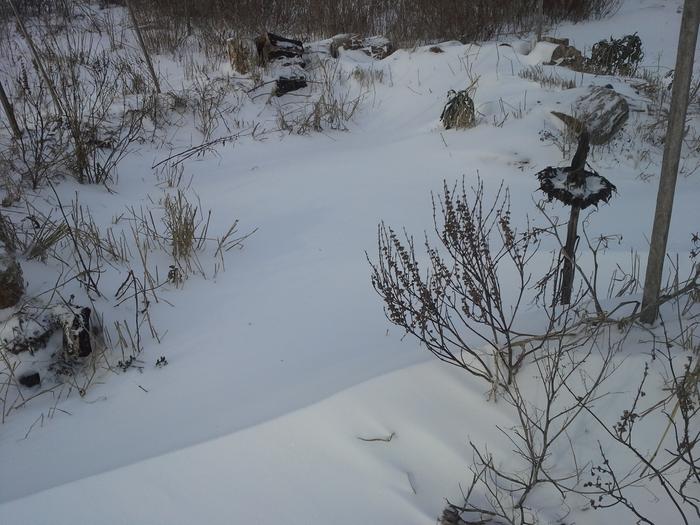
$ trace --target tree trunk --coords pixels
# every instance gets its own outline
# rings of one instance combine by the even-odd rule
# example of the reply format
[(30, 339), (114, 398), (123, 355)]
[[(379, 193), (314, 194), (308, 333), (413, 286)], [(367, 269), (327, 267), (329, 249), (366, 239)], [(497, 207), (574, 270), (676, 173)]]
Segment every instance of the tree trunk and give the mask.
[(134, 27), (134, 30), (136, 34), (138, 43), (144, 56), (149, 72), (155, 87), (156, 93), (160, 94), (161, 92), (159, 81), (154, 68), (149, 54), (145, 45), (139, 25), (131, 2), (127, 0), (126, 3), (129, 13), (131, 21)]
[(2, 104), (3, 108), (8, 120), (11, 129), (15, 138), (18, 139), (21, 137), (21, 131), (19, 127), (11, 104), (8, 98), (1, 82), (0, 83), (0, 103)]
[(653, 323), (658, 315), (658, 303), (663, 271), (663, 267), (673, 206), (673, 203), (688, 104), (694, 57), (700, 19), (700, 0), (685, 0), (680, 32), (668, 127), (664, 147), (664, 151), (651, 240), (646, 270), (641, 319), (645, 323)]

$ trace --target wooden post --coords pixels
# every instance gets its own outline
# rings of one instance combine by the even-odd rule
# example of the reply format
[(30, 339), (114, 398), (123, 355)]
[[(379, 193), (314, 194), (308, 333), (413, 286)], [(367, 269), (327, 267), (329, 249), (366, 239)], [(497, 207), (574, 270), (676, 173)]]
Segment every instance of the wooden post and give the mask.
[(11, 8), (16, 18), (20, 31), (27, 42), (34, 60), (35, 66), (48, 88), (57, 111), (61, 114), (65, 114), (63, 108), (54, 85), (44, 68), (43, 61), (38, 53), (33, 40), (26, 28), (19, 13), (12, 0), (8, 0)]
[(576, 206), (572, 206), (567, 231), (567, 238), (564, 250), (564, 264), (562, 272), (562, 278), (561, 295), (560, 304), (565, 305), (570, 304), (573, 286), (575, 271), (575, 250), (578, 237), (577, 230), (580, 208)]
[[(560, 302), (563, 306), (570, 304), (571, 297), (575, 272), (575, 256), (576, 244), (578, 239), (577, 230), (580, 209), (577, 205), (573, 204), (571, 208), (570, 218), (567, 229), (567, 239), (563, 250), (564, 260), (564, 264), (562, 273), (561, 297)], [(589, 149), (589, 132), (584, 128), (579, 138), (577, 149), (571, 164), (570, 171), (567, 178), (567, 183), (571, 185), (580, 186), (584, 185), (586, 181), (585, 166)]]
[(147, 66), (155, 87), (156, 93), (160, 94), (161, 90), (159, 82), (149, 54), (146, 48), (138, 22), (131, 2), (127, 0), (126, 3), (134, 30), (136, 34), (138, 43), (144, 56)]
[(17, 139), (21, 138), (21, 131), (19, 127), (12, 107), (1, 82), (0, 83), (0, 102), (2, 105), (5, 113), (9, 122), (9, 124), (15, 138)]
[(664, 147), (664, 151), (651, 239), (646, 271), (642, 306), (641, 321), (645, 323), (653, 323), (658, 315), (658, 303), (663, 273), (663, 267), (673, 206), (673, 203), (686, 117), (695, 51), (698, 35), (698, 26), (700, 22), (700, 0), (685, 0), (679, 39), (668, 126)]

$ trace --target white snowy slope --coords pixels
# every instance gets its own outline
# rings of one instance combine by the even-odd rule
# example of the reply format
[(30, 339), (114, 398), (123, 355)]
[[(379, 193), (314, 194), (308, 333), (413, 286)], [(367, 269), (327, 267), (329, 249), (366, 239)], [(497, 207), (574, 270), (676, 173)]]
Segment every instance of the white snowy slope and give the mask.
[[(227, 256), (226, 271), (208, 279), (192, 278), (181, 289), (164, 292), (167, 302), (152, 310), (155, 325), (165, 336), (161, 345), (148, 340), (143, 353), (144, 370), (107, 375), (82, 398), (72, 395), (46, 418), (55, 400), (40, 398), (16, 412), (0, 430), (0, 525), (123, 524), (267, 524), (434, 523), (448, 497), (459, 502), (460, 486), (469, 480), (470, 442), (488, 443), (494, 453), (509, 449), (495, 425), (509, 426), (503, 406), (486, 400), (487, 386), (440, 362), (385, 320), (379, 299), (371, 287), (365, 251), (375, 260), (377, 224), (382, 221), (420, 236), (433, 225), (430, 194), (465, 178), (471, 184), (479, 173), (490, 193), (503, 182), (510, 188), (514, 222), (534, 213), (537, 183), (534, 173), (547, 166), (566, 164), (557, 148), (540, 141), (538, 131), (560, 125), (549, 111), (566, 111), (589, 84), (612, 84), (634, 104), (644, 104), (630, 86), (619, 79), (585, 75), (583, 86), (567, 91), (547, 90), (516, 75), (522, 67), (536, 63), (536, 59), (492, 42), (475, 45), (444, 44), (442, 55), (424, 49), (400, 50), (383, 61), (368, 64), (349, 52), (340, 61), (349, 72), (358, 65), (385, 72), (367, 96), (348, 132), (313, 133), (307, 136), (272, 135), (261, 141), (245, 139), (185, 164), (185, 172), (205, 207), (213, 210), (211, 230), (221, 232), (237, 217), (242, 233), (258, 228), (242, 249)], [(645, 259), (657, 181), (638, 178), (646, 168), (631, 146), (628, 155), (595, 152), (590, 164), (617, 186), (619, 193), (590, 219), (590, 232), (622, 234), (623, 243), (611, 247), (601, 262), (603, 274), (628, 261), (631, 249)], [(646, 65), (673, 66), (680, 22), (679, 1), (627, 1), (612, 19), (560, 26), (556, 31), (582, 50), (603, 38), (638, 32), (645, 46)], [(76, 191), (106, 225), (128, 205), (148, 207), (159, 192), (151, 166), (170, 152), (143, 149), (124, 160), (115, 194), (65, 181), (58, 191), (69, 200)], [(479, 80), (474, 102), (481, 115), (478, 127), (467, 131), (443, 131), (438, 119), (448, 90), (468, 86), (467, 62)], [(687, 261), (690, 232), (697, 228), (698, 175), (679, 179), (669, 250)], [(26, 264), (29, 293), (43, 291), (52, 284), (39, 263)], [(634, 140), (634, 113), (615, 148)], [(509, 109), (522, 109), (522, 118), (509, 117), (500, 128), (502, 100)], [(607, 523), (605, 515), (588, 513), (585, 523)], [(165, 368), (152, 366), (161, 354), (169, 361)], [(184, 130), (178, 140), (184, 145), (195, 130)], [(582, 76), (562, 69), (558, 74), (578, 79)], [(358, 440), (392, 436), (390, 442)], [(125, 276), (112, 276), (116, 286)]]
[[(273, 523), (280, 519), (291, 524), (324, 523), (432, 523), (440, 511), (446, 494), (455, 494), (454, 481), (462, 477), (468, 456), (464, 443), (470, 434), (479, 434), (483, 428), (508, 422), (494, 407), (481, 403), (475, 405), (469, 402), (482, 394), (465, 383), (459, 373), (433, 363), (416, 366), (369, 381), (299, 411), (295, 411), (249, 429), (66, 484), (2, 506), (3, 523), (33, 524), (50, 523), (178, 524)], [(444, 414), (453, 414), (451, 421), (445, 421)]]

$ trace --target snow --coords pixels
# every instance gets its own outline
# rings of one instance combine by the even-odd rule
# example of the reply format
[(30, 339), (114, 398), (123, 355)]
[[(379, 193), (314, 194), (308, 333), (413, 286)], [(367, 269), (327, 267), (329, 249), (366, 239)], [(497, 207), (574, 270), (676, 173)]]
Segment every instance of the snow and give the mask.
[[(465, 383), (459, 373), (432, 362), (390, 373), (333, 396), (307, 408), (295, 411), (254, 427), (67, 484), (4, 505), (1, 512), (5, 523), (42, 524), (48, 515), (61, 524), (66, 512), (77, 523), (97, 523), (105, 519), (105, 509), (114, 509), (113, 523), (185, 524), (198, 523), (270, 523), (280, 519), (295, 524), (331, 522), (340, 524), (385, 522), (432, 523), (441, 510), (444, 495), (455, 491), (451, 480), (460, 478), (469, 458), (463, 442), (482, 425), (505, 424), (507, 419), (486, 404), (475, 410), (469, 400), (481, 394)], [(455, 415), (447, 429), (442, 416), (443, 410)], [(393, 434), (391, 441), (364, 441), (360, 439), (386, 439)]]
[(551, 62), (553, 53), (560, 45), (549, 42), (541, 41), (536, 43), (536, 45), (528, 55), (528, 62), (533, 65), (540, 64), (547, 64)]
[(605, 187), (599, 177), (593, 176), (589, 176), (584, 179), (584, 184), (579, 186), (568, 182), (569, 173), (563, 169), (557, 169), (555, 176), (550, 179), (554, 189), (559, 189), (568, 191), (572, 196), (580, 198), (585, 198), (598, 192)]
[[(210, 231), (220, 233), (238, 217), (240, 232), (257, 231), (226, 258), (226, 271), (199, 276), (191, 276), (180, 289), (170, 287), (151, 314), (164, 341), (147, 341), (141, 356), (144, 369), (104, 375), (84, 396), (40, 397), (16, 411), (0, 429), (0, 523), (28, 525), (94, 523), (112, 524), (271, 523), (434, 523), (447, 498), (460, 503), (460, 487), (469, 481), (470, 439), (504, 458), (512, 447), (496, 428), (514, 424), (505, 406), (487, 400), (488, 387), (436, 361), (418, 343), (388, 324), (370, 282), (365, 252), (375, 259), (377, 224), (381, 220), (419, 236), (432, 225), (430, 194), (465, 177), (471, 184), (479, 174), (492, 194), (504, 180), (511, 190), (514, 221), (534, 213), (539, 169), (569, 163), (555, 147), (539, 141), (538, 130), (559, 125), (549, 111), (569, 108), (586, 89), (550, 90), (517, 76), (519, 69), (545, 60), (541, 43), (528, 55), (490, 41), (475, 45), (442, 44), (443, 54), (428, 53), (427, 48), (398, 51), (380, 62), (359, 53), (342, 53), (340, 67), (348, 76), (357, 67), (383, 76), (367, 91), (353, 78), (344, 87), (352, 94), (363, 92), (362, 104), (347, 133), (329, 129), (303, 136), (271, 132), (259, 141), (247, 136), (185, 163), (185, 177), (205, 208), (213, 210)], [(609, 248), (600, 262), (603, 284), (618, 264), (626, 266), (632, 249), (645, 261), (657, 180), (641, 181), (640, 149), (624, 149), (636, 141), (632, 117), (612, 149), (594, 149), (589, 163), (616, 186), (619, 195), (586, 222), (591, 234), (618, 233), (625, 241)], [(581, 50), (603, 38), (639, 31), (649, 63), (674, 64), (680, 1), (628, 1), (611, 19), (559, 26), (556, 32)], [(155, 210), (163, 194), (150, 167), (172, 152), (148, 143), (124, 159), (114, 193), (65, 180), (56, 188), (65, 203), (78, 195), (105, 228), (129, 206)], [(696, 175), (679, 179), (668, 249), (687, 267), (700, 189)], [(470, 74), (480, 77), (474, 98), (480, 122), (470, 131), (443, 131), (438, 120), (447, 91), (467, 88)], [(288, 98), (266, 105), (263, 97), (243, 104), (235, 118), (271, 129)], [(28, 261), (22, 264), (32, 295), (49, 289), (56, 278), (42, 262)], [(202, 140), (188, 113), (167, 134), (174, 152)], [(160, 56), (157, 63), (171, 87), (187, 83), (176, 61)], [(627, 96), (639, 97), (623, 80), (585, 75), (584, 85), (612, 83)], [(108, 323), (124, 318), (130, 311), (114, 309), (112, 297), (97, 302)], [(611, 515), (576, 509), (576, 523), (608, 523)], [(127, 272), (122, 268), (101, 278), (105, 289), (116, 290)], [(659, 149), (649, 152), (653, 171), (659, 171)], [(538, 325), (538, 309), (531, 307), (526, 321)], [(153, 364), (163, 354), (170, 364), (158, 369)], [(167, 257), (161, 254), (153, 263), (167, 269)], [(565, 217), (569, 209), (553, 206), (552, 213)], [(363, 441), (357, 438), (384, 438), (395, 433), (391, 441)], [(643, 356), (631, 356), (629, 366), (641, 364)]]

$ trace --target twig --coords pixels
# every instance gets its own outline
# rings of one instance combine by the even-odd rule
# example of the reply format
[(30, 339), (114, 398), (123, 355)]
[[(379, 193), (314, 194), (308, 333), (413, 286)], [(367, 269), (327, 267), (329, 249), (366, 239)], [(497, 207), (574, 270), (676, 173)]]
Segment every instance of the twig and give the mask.
[(396, 432), (392, 432), (389, 436), (385, 437), (367, 438), (362, 437), (358, 436), (357, 439), (367, 442), (389, 442), (396, 436)]

